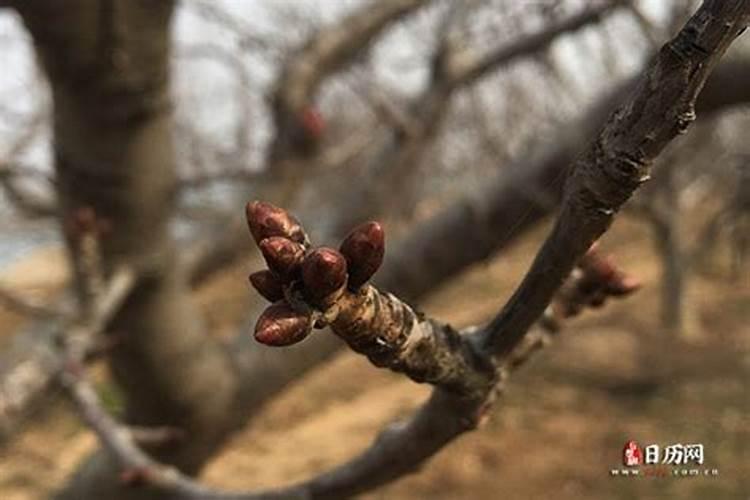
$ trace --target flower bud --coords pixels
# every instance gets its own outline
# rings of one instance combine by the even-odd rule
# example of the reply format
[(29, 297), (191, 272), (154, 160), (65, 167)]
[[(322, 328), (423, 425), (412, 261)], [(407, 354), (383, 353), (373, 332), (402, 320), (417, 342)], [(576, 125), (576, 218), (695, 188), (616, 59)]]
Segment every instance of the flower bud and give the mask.
[(638, 290), (643, 285), (638, 279), (618, 272), (614, 279), (610, 280), (606, 287), (607, 293), (613, 296), (625, 296)]
[(299, 268), (304, 257), (304, 247), (300, 244), (292, 241), (284, 237), (274, 236), (262, 240), (259, 244), (260, 249), (270, 270), (277, 274), (283, 280), (289, 280)]
[(358, 288), (368, 281), (382, 264), (385, 250), (385, 238), (382, 226), (376, 222), (369, 222), (360, 225), (351, 231), (341, 244), (340, 249), (348, 264), (349, 278), (349, 287), (353, 289)]
[(301, 341), (309, 335), (312, 330), (311, 323), (309, 315), (297, 311), (291, 308), (289, 304), (283, 301), (280, 301), (266, 308), (258, 319), (255, 328), (254, 336), (257, 341), (266, 345), (273, 346), (285, 346), (297, 343)]
[(306, 290), (313, 299), (321, 299), (329, 295), (340, 288), (345, 284), (347, 276), (347, 266), (345, 258), (337, 251), (331, 248), (321, 247), (311, 252), (304, 260), (302, 266), (302, 277)]
[(256, 290), (262, 296), (271, 302), (275, 302), (284, 298), (284, 294), (281, 282), (279, 280), (270, 270), (263, 270), (250, 274), (249, 281)]
[(598, 287), (602, 288), (607, 295), (618, 296), (622, 296), (630, 294), (640, 288), (641, 284), (639, 280), (620, 271), (612, 256), (601, 257), (593, 246), (582, 259), (579, 265), (588, 281), (597, 283)]
[(284, 237), (301, 244), (306, 241), (306, 236), (302, 227), (296, 218), (295, 218), (285, 210), (268, 203), (259, 201), (247, 202), (246, 209), (246, 217), (250, 231), (257, 244), (264, 239), (276, 236)]
[(585, 275), (590, 276), (595, 280), (604, 283), (611, 279), (616, 274), (616, 266), (611, 256), (604, 257), (590, 250), (579, 262), (579, 267), (581, 268)]

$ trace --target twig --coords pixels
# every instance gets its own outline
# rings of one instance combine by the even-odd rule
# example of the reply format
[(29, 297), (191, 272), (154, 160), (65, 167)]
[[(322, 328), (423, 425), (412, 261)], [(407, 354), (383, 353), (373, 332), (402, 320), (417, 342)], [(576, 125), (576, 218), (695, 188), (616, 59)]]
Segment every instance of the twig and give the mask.
[(107, 324), (130, 292), (135, 282), (135, 272), (129, 268), (121, 268), (114, 271), (102, 294), (95, 303), (91, 314), (83, 322), (71, 323), (67, 320), (45, 321), (43, 327), (38, 327), (20, 338), (16, 346), (10, 349), (7, 355), (0, 365), (2, 369), (0, 376), (0, 435), (7, 436), (18, 424), (30, 406), (44, 394), (64, 365), (65, 360), (61, 358), (59, 345), (63, 344), (71, 352), (75, 352), (76, 359), (82, 360), (89, 352), (99, 333), (105, 329)]
[(27, 176), (45, 176), (31, 170), (20, 169), (6, 163), (0, 166), (0, 187), (4, 192), (7, 198), (15, 208), (28, 217), (37, 218), (51, 217), (57, 213), (57, 208), (55, 202), (45, 198), (35, 195), (20, 188), (15, 181), (16, 177)]
[(10, 290), (0, 287), (0, 304), (9, 309), (22, 315), (45, 319), (59, 318), (65, 314), (63, 311), (57, 309), (57, 307), (41, 303), (33, 299), (27, 297), (23, 297)]
[(120, 477), (125, 486), (133, 486), (146, 485), (169, 492), (174, 498), (189, 499), (220, 500), (241, 499), (246, 500), (307, 498), (295, 490), (280, 490), (270, 494), (263, 493), (244, 495), (218, 492), (211, 488), (203, 486), (184, 475), (174, 468), (159, 463), (147, 455), (136, 443), (137, 436), (131, 430), (117, 422), (102, 406), (96, 391), (86, 377), (82, 367), (69, 359), (60, 377), (61, 383), (67, 391), (84, 421), (95, 433), (104, 447), (116, 457), (122, 469)]
[(286, 204), (297, 191), (301, 177), (297, 169), (315, 154), (322, 140), (323, 124), (319, 119), (315, 131), (311, 131), (306, 117), (317, 116), (312, 102), (323, 79), (351, 64), (369, 47), (370, 42), (392, 23), (429, 4), (433, 0), (379, 0), (368, 4), (352, 13), (334, 26), (327, 26), (313, 35), (283, 66), (273, 92), (272, 105), (276, 133), (269, 147), (267, 164), (264, 170), (269, 178), (277, 179), (282, 191), (273, 197)]
[(195, 11), (197, 15), (206, 20), (217, 24), (221, 27), (230, 31), (237, 35), (242, 48), (262, 52), (275, 52), (276, 50), (273, 44), (269, 43), (266, 35), (258, 35), (253, 28), (240, 20), (235, 16), (227, 12), (214, 2), (199, 0), (191, 0), (185, 4)]
[(386, 200), (394, 200), (394, 189), (404, 189), (418, 170), (420, 159), (439, 130), (448, 110), (452, 95), (460, 89), (475, 83), (489, 74), (526, 56), (535, 54), (545, 49), (561, 36), (597, 22), (620, 6), (628, 3), (621, 0), (611, 0), (599, 6), (587, 9), (569, 18), (495, 49), (485, 56), (477, 57), (472, 49), (457, 50), (448, 40), (443, 42), (435, 58), (430, 85), (407, 107), (415, 111), (408, 115), (408, 134), (403, 134), (400, 127), (393, 127), (391, 137), (373, 157), (373, 161), (366, 171), (371, 180), (361, 182), (350, 191), (344, 202), (347, 208), (333, 232), (338, 233), (371, 214), (379, 212)]

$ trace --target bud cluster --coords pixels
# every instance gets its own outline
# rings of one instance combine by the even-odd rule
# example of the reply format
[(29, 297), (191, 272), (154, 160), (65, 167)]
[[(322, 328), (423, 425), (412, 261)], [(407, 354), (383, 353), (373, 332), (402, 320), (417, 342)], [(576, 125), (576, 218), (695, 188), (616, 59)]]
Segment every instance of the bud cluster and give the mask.
[(338, 250), (326, 247), (310, 248), (310, 243), (300, 223), (286, 211), (268, 203), (255, 201), (247, 204), (246, 215), (250, 231), (260, 249), (268, 268), (251, 274), (249, 278), (252, 285), (262, 296), (273, 303), (260, 315), (255, 328), (255, 339), (262, 343), (274, 346), (285, 346), (300, 342), (311, 333), (313, 326), (321, 326), (324, 322), (317, 321), (341, 294), (355, 292), (367, 283), (382, 263), (384, 254), (384, 233), (381, 225), (375, 222), (369, 222), (356, 227), (344, 240)]
[(602, 306), (608, 297), (621, 297), (629, 295), (640, 288), (641, 284), (639, 280), (626, 274), (618, 268), (612, 256), (603, 256), (599, 253), (596, 242), (581, 259), (571, 276), (558, 292), (555, 299), (554, 308), (558, 315), (565, 318), (577, 315), (586, 307), (598, 308)]

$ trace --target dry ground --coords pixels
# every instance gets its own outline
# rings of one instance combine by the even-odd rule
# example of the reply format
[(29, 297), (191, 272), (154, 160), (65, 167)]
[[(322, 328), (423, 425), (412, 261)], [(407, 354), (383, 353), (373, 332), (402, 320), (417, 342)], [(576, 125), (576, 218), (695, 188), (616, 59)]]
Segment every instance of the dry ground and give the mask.
[[(750, 371), (750, 282), (741, 280), (729, 281), (720, 257), (710, 271), (694, 278), (689, 289), (697, 337), (682, 343), (660, 330), (658, 322), (658, 271), (644, 227), (621, 218), (605, 239), (604, 248), (617, 249), (620, 263), (643, 279), (647, 286), (634, 297), (589, 314), (571, 323), (560, 338), (515, 375), (489, 422), (481, 429), (462, 438), (413, 475), (365, 497), (375, 499), (513, 499), (645, 498), (750, 499), (750, 402), (747, 387)], [(236, 489), (265, 486), (301, 479), (339, 462), (368, 444), (382, 425), (407, 414), (427, 396), (429, 389), (371, 366), (363, 359), (346, 351), (286, 391), (246, 429), (236, 435), (224, 452), (205, 468), (204, 481)], [(93, 436), (79, 425), (66, 406), (60, 403), (38, 414), (0, 456), (0, 497), (4, 500), (42, 498), (59, 485), (82, 457), (97, 445)], [(539, 240), (533, 236), (492, 262), (478, 265), (433, 295), (421, 306), (426, 312), (460, 326), (488, 319), (520, 278)], [(707, 467), (719, 469), (718, 477), (678, 478), (612, 478), (609, 469), (620, 466), (623, 443), (631, 438), (643, 443), (704, 443)], [(196, 294), (215, 331), (225, 334), (233, 330), (228, 318), (238, 318), (247, 303), (245, 265), (217, 277)], [(14, 330), (20, 319), (0, 310), (0, 337)], [(48, 255), (33, 260), (33, 268), (61, 267)], [(38, 277), (48, 289), (63, 278), (43, 273)], [(103, 380), (102, 391), (109, 396), (109, 386)], [(29, 277), (28, 270), (12, 275)]]

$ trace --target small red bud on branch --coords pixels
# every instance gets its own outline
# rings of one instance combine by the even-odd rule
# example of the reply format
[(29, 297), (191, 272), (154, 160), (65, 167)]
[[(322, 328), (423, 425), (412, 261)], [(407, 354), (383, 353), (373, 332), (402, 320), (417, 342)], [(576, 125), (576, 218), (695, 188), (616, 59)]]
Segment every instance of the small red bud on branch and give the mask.
[(246, 218), (251, 233), (257, 244), (266, 238), (278, 236), (287, 238), (297, 243), (304, 244), (307, 238), (299, 221), (285, 210), (267, 202), (253, 201), (246, 204)]
[(585, 307), (598, 308), (604, 305), (608, 298), (614, 296), (621, 297), (636, 291), (641, 285), (639, 280), (626, 274), (620, 270), (611, 256), (601, 256), (595, 243), (578, 263), (578, 272), (573, 274), (558, 292), (556, 300), (557, 309), (562, 317), (569, 317), (578, 315)]
[(346, 259), (349, 271), (349, 288), (357, 289), (369, 280), (382, 264), (385, 250), (385, 237), (383, 227), (378, 222), (368, 222), (358, 226), (349, 233), (340, 246), (340, 251)]
[(597, 251), (596, 246), (593, 246), (584, 256), (579, 263), (580, 268), (584, 274), (584, 280), (592, 282), (596, 282), (606, 295), (621, 296), (629, 294), (637, 290), (641, 285), (639, 280), (624, 273), (619, 269), (612, 256), (602, 257)]
[(284, 237), (276, 236), (261, 240), (259, 246), (265, 260), (270, 270), (278, 275), (282, 281), (286, 281), (292, 278), (299, 268), (304, 258), (304, 247), (300, 244), (292, 241)]
[(317, 140), (321, 138), (325, 129), (325, 122), (320, 112), (313, 108), (308, 106), (302, 112), (300, 118), (301, 125), (304, 129), (306, 133), (310, 135), (312, 139), (316, 139)]
[(302, 266), (302, 278), (306, 289), (313, 299), (319, 300), (329, 295), (339, 289), (346, 283), (347, 273), (347, 264), (343, 255), (337, 251), (331, 248), (321, 247), (311, 252), (304, 260)]
[(128, 468), (122, 471), (119, 476), (119, 481), (123, 486), (132, 487), (139, 487), (148, 483), (150, 474), (150, 470), (146, 467), (138, 467), (134, 468)]
[(271, 302), (275, 302), (284, 298), (284, 294), (281, 282), (270, 270), (263, 270), (250, 274), (249, 281), (259, 294)]
[(270, 306), (262, 313), (257, 322), (255, 328), (255, 339), (259, 342), (271, 346), (287, 346), (300, 342), (310, 334), (311, 330), (311, 319), (309, 314), (301, 313), (293, 309), (288, 303), (281, 301)]
[(615, 278), (609, 282), (606, 289), (609, 294), (613, 296), (625, 296), (638, 290), (642, 285), (641, 281), (636, 278), (618, 273)]

